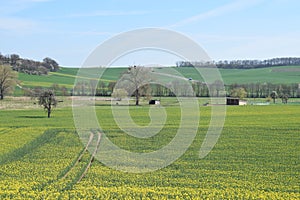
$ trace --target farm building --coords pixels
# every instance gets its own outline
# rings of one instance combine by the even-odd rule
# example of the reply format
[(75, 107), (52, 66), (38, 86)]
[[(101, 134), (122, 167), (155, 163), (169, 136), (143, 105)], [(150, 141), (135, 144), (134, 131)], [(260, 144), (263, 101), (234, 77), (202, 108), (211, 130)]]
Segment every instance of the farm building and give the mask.
[(247, 101), (239, 99), (240, 98), (227, 98), (226, 105), (247, 105)]
[(160, 101), (158, 100), (150, 100), (149, 103), (149, 105), (160, 105)]

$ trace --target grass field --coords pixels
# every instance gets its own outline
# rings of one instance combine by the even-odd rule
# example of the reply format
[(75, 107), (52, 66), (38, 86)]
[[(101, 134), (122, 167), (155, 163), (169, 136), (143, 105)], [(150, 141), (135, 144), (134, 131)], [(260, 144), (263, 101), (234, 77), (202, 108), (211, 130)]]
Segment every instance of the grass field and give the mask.
[[(263, 83), (267, 82), (274, 83), (288, 83), (286, 84), (294, 83), (298, 83), (300, 75), (300, 66), (289, 66), (285, 67), (276, 67), (256, 69), (219, 69), (225, 84), (240, 83), (258, 83), (256, 82)], [(196, 80), (200, 79), (194, 68), (175, 68), (186, 77), (191, 77)]]
[[(82, 152), (84, 147), (75, 131), (70, 102), (67, 99), (65, 103), (54, 110), (52, 118), (47, 119), (44, 111), (35, 107), (29, 107), (25, 109), (17, 109), (12, 106), (1, 110), (0, 119), (0, 199), (142, 199), (300, 199), (300, 161), (299, 157), (300, 147), (300, 107), (296, 105), (246, 106), (228, 106), (225, 125), (219, 141), (209, 155), (203, 159), (198, 158), (199, 150), (209, 125), (211, 107), (200, 106), (201, 118), (196, 138), (185, 154), (172, 164), (155, 172), (139, 174), (126, 173), (110, 169), (98, 161), (94, 161), (90, 169), (82, 181), (76, 184), (74, 180), (81, 173), (89, 158), (89, 154), (84, 154), (79, 164), (73, 167), (74, 162)], [(171, 98), (167, 98), (162, 101), (168, 115), (167, 122), (163, 130), (158, 134), (148, 139), (139, 139), (123, 134), (114, 121), (110, 106), (100, 101), (96, 103), (96, 113), (100, 124), (107, 136), (117, 145), (128, 150), (138, 152), (152, 151), (160, 148), (169, 143), (172, 138), (180, 120), (180, 111), (178, 103)], [(144, 105), (139, 107), (130, 107), (130, 114), (135, 122), (141, 125), (149, 123), (148, 111), (149, 106)], [(62, 178), (67, 171), (71, 171), (68, 177)]]
[[(263, 83), (267, 82), (274, 83), (283, 83), (287, 84), (294, 83), (299, 83), (300, 71), (300, 66), (290, 66), (286, 67), (277, 67), (257, 69), (251, 69), (247, 70), (239, 69), (220, 69), (220, 72), (225, 83), (225, 84), (240, 83), (256, 83), (258, 82)], [(49, 87), (55, 83), (66, 87), (70, 89), (73, 87), (74, 83), (77, 74), (78, 68), (62, 68), (57, 72), (51, 72), (46, 76), (37, 76), (19, 73), (19, 80), (21, 81), (21, 85), (27, 87), (35, 87), (39, 86), (44, 87)], [(101, 77), (102, 81), (108, 82), (117, 80), (120, 76), (128, 68), (108, 68)], [(191, 78), (194, 80), (199, 80), (203, 81), (202, 77), (199, 74), (196, 69), (192, 68), (174, 68), (174, 75), (180, 74), (187, 78)], [(93, 75), (93, 70), (104, 70), (99, 68), (100, 69), (95, 69), (85, 69), (85, 71), (81, 73), (84, 77), (89, 77)], [(166, 73), (166, 68), (154, 68), (154, 72), (164, 74), (162, 73)], [(15, 93), (21, 93), (18, 89)], [(167, 73), (170, 74), (169, 69)]]

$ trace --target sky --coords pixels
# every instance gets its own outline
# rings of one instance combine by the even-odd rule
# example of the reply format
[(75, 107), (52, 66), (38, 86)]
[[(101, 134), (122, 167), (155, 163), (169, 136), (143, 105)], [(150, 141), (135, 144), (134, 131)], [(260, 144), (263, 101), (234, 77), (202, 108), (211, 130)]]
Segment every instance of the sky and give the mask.
[[(300, 57), (300, 0), (220, 0), (216, 1), (200, 0), (153, 0), (149, 1), (141, 0), (87, 0), (83, 1), (65, 0), (0, 0), (0, 51), (2, 55), (17, 54), (22, 57), (37, 60), (41, 60), (46, 57), (54, 58), (61, 66), (81, 66), (92, 51), (100, 44), (118, 34), (137, 29), (150, 27), (167, 29), (181, 33), (195, 41), (205, 50), (212, 60), (259, 59), (266, 59), (276, 57)], [(152, 62), (158, 64), (174, 64), (179, 58), (163, 52), (152, 52), (147, 51), (134, 53), (115, 62), (116, 65), (148, 64)]]

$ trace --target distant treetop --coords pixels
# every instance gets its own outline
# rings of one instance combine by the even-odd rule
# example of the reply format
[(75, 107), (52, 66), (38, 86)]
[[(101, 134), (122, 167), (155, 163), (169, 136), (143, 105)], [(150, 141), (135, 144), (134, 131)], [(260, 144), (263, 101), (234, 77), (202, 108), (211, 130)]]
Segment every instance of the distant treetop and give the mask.
[(54, 60), (48, 57), (44, 58), (42, 62), (28, 59), (21, 58), (19, 55), (15, 54), (7, 55), (5, 56), (0, 53), (0, 64), (3, 65), (8, 65), (12, 66), (12, 69), (16, 71), (34, 75), (44, 75), (48, 74), (49, 71), (58, 71), (59, 69), (59, 64)]

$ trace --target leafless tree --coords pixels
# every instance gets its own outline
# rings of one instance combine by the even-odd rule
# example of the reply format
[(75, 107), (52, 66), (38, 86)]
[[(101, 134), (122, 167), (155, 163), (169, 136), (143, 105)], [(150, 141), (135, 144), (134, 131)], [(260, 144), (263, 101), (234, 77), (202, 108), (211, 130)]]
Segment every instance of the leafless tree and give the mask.
[[(140, 96), (142, 95), (142, 91), (141, 88), (144, 86), (149, 84), (150, 82), (150, 78), (151, 68), (148, 68), (140, 66), (133, 66), (129, 67), (127, 72), (124, 73), (121, 79), (122, 80), (119, 80), (116, 86), (119, 90), (119, 88), (123, 88), (127, 90), (128, 94), (134, 94), (135, 98), (135, 105), (139, 105)], [(147, 96), (147, 94), (143, 94), (143, 95)], [(147, 90), (145, 91), (152, 92), (148, 90)]]
[(4, 96), (5, 95), (13, 91), (17, 82), (17, 73), (13, 71), (11, 67), (7, 65), (0, 65), (0, 100), (3, 100)]
[(270, 95), (270, 96), (273, 100), (274, 105), (276, 100), (276, 99), (278, 96), (277, 92), (276, 91), (272, 91)]
[(51, 114), (51, 113), (53, 106), (54, 108), (57, 104), (57, 101), (55, 97), (54, 92), (50, 90), (42, 92), (39, 96), (39, 105), (43, 106), (46, 111), (47, 111), (48, 117), (49, 119)]

